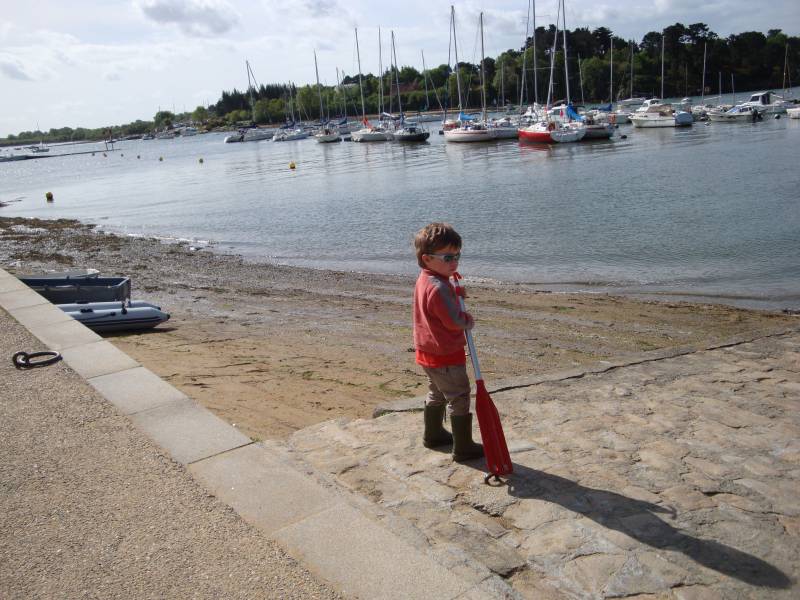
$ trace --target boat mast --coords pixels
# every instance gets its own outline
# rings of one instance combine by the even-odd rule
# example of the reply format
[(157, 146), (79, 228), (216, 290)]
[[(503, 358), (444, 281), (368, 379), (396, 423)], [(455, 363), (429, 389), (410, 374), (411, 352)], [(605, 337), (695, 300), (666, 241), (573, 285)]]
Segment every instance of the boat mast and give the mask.
[[(347, 101), (341, 81), (338, 67), (336, 67), (337, 88), (338, 92), (342, 94), (343, 102), (343, 107), (344, 111), (343, 116), (346, 117), (347, 115), (347, 107), (346, 103)], [(344, 75), (344, 73), (341, 74)]]
[(630, 64), (630, 98), (633, 98), (634, 86), (634, 66), (633, 62), (634, 54), (634, 44), (631, 40)]
[[(251, 109), (251, 119), (255, 125), (255, 103), (253, 93), (253, 85), (251, 82), (251, 70), (248, 59), (246, 62), (246, 67), (248, 79), (248, 89), (250, 101)], [(253, 82), (255, 82), (255, 78), (253, 74)]]
[(703, 71), (702, 80), (701, 101), (701, 105), (705, 104), (704, 103), (705, 82), (706, 70), (706, 58), (707, 42), (704, 42), (704, 48)]
[(788, 95), (788, 89), (786, 86), (786, 77), (788, 70), (788, 41), (785, 46), (785, 56), (783, 72), (783, 84), (784, 96)]
[(423, 67), (423, 76), (425, 88), (426, 106), (426, 111), (429, 110), (429, 101), (427, 81), (427, 76), (424, 55), (424, 50), (421, 50), (422, 59)]
[(400, 115), (400, 119), (401, 127), (404, 126), (404, 117), (402, 107), (400, 94), (399, 79), (399, 71), (397, 67), (397, 62), (395, 40), (394, 32), (391, 30), (391, 37), (392, 55), (394, 67), (395, 75), (395, 79), (398, 98), (398, 110)]
[(584, 91), (582, 77), (582, 64), (580, 55), (578, 54), (577, 56), (578, 60), (579, 78), (581, 93), (581, 100), (582, 104), (585, 104), (584, 95)]
[(549, 80), (548, 91), (546, 106), (549, 107), (551, 100), (553, 96), (554, 78), (555, 56), (558, 39), (558, 26), (560, 18), (560, 11), (561, 5), (559, 1), (555, 28), (555, 32), (553, 46), (551, 53), (550, 78)]
[(529, 31), (530, 15), (531, 5), (529, 0), (528, 5), (528, 14), (526, 18), (526, 30), (525, 43), (523, 47), (523, 56), (521, 78), (522, 80), (520, 88), (520, 98), (519, 105), (522, 106), (525, 98), (526, 76), (527, 66), (526, 68), (527, 48), (527, 42)]
[(359, 83), (361, 99), (362, 111), (362, 118), (365, 125), (368, 123), (365, 112), (364, 94), (363, 93), (362, 77), (359, 46), (357, 32), (357, 28), (356, 26), (355, 31), (356, 46), (357, 52), (357, 57), (359, 73)]
[(562, 22), (563, 26), (562, 31), (564, 51), (565, 82), (566, 92), (566, 100), (568, 105), (571, 104), (569, 82), (568, 65), (567, 44), (566, 31), (565, 8), (564, 0), (561, 0), (562, 10)]
[(455, 19), (455, 13), (454, 8), (451, 4), (451, 20), (453, 36), (454, 50), (455, 58), (456, 76), (458, 96), (458, 100), (459, 112), (463, 111), (460, 74), (459, 64), (457, 50), (457, 41)]
[(731, 73), (731, 86), (733, 98), (732, 104), (736, 104), (735, 92), (734, 79), (734, 75), (735, 74)]
[(324, 114), (323, 113), (324, 110), (323, 107), (321, 88), (319, 81), (318, 67), (317, 63), (317, 59), (315, 49), (314, 51), (314, 59), (315, 65), (316, 81), (318, 92), (320, 108), (320, 123), (323, 123)]
[(613, 32), (610, 37), (610, 101), (613, 109), (613, 48)]
[(501, 99), (501, 104), (505, 109), (504, 87), (504, 62), (505, 61), (501, 62), (501, 96), (500, 101)]
[(538, 95), (537, 72), (536, 36), (536, 23), (535, 0), (532, 0), (532, 13), (533, 17), (532, 24), (533, 52), (533, 70), (534, 92), (534, 102), (538, 104)]
[(481, 60), (480, 69), (481, 89), (482, 111), (482, 120), (484, 123), (487, 121), (486, 106), (485, 80), (484, 67), (484, 47), (483, 24), (483, 12), (481, 12), (479, 17), (481, 41)]
[(665, 40), (665, 36), (662, 29), (662, 37), (661, 60), (661, 95), (660, 97), (663, 102), (664, 96), (664, 56)]
[(378, 30), (379, 48), (379, 116), (380, 121), (383, 117), (384, 108), (383, 95), (383, 78), (381, 38), (381, 31), (379, 26)]

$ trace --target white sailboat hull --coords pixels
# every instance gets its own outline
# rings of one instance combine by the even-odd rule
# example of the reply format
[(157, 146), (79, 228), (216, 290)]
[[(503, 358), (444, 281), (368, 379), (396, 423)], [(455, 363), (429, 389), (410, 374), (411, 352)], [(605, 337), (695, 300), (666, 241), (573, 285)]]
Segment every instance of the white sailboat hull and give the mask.
[(444, 137), (446, 142), (464, 143), (468, 143), (490, 141), (494, 139), (490, 130), (488, 129), (475, 129), (456, 128), (444, 131)]
[(392, 138), (391, 134), (381, 130), (362, 129), (351, 133), (351, 137), (353, 142), (379, 142), (391, 140)]

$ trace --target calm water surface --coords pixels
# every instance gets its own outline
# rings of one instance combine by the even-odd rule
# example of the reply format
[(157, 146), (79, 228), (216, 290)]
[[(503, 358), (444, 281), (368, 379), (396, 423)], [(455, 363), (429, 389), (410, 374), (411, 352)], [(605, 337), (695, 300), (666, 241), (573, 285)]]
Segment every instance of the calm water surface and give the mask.
[[(319, 144), (312, 139), (280, 143), (223, 144), (221, 133), (183, 139), (121, 142), (113, 152), (0, 163), (0, 201), (10, 202), (0, 215), (79, 219), (118, 232), (211, 241), (218, 250), (239, 252), (250, 258), (321, 268), (397, 273), (416, 272), (411, 240), (415, 231), (433, 219), (452, 222), (465, 239), (462, 273), (471, 276), (530, 284), (539, 288), (708, 297), (730, 303), (769, 308), (800, 308), (800, 175), (797, 166), (800, 147), (800, 121), (784, 118), (751, 124), (698, 124), (686, 129), (639, 129), (621, 125), (614, 140), (543, 147), (509, 141), (477, 145), (445, 144), (434, 122), (429, 143)], [(94, 146), (53, 147), (52, 153), (90, 150)], [(44, 192), (53, 191), (56, 202), (45, 204)]]

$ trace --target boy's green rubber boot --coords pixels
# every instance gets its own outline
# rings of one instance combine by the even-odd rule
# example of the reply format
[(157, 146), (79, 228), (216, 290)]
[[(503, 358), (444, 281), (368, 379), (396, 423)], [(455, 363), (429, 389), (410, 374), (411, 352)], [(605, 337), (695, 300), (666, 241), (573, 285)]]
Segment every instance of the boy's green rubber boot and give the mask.
[(453, 436), (453, 460), (457, 463), (484, 456), (483, 445), (472, 441), (472, 413), (465, 415), (451, 415), (451, 421)]
[(425, 404), (424, 411), (424, 426), (423, 445), (427, 448), (432, 448), (453, 444), (453, 436), (443, 427), (443, 423), (446, 406), (445, 404), (431, 406)]

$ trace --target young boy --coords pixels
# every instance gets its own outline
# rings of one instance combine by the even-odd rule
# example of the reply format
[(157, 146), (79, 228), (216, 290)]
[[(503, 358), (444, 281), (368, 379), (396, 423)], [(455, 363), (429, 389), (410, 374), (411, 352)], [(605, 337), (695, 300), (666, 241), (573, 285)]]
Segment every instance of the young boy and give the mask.
[[(429, 390), (424, 410), (424, 446), (430, 448), (453, 444), (453, 460), (459, 462), (483, 456), (483, 446), (472, 441), (472, 415), (470, 411), (470, 384), (466, 369), (465, 340), (464, 331), (473, 327), (473, 318), (461, 309), (456, 291), (449, 279), (457, 269), (462, 243), (461, 236), (447, 223), (431, 223), (416, 234), (414, 242), (418, 263), (422, 269), (416, 283), (413, 306), (413, 331), (417, 363), (422, 367), (429, 379)], [(452, 436), (443, 426), (445, 411), (449, 407)]]

